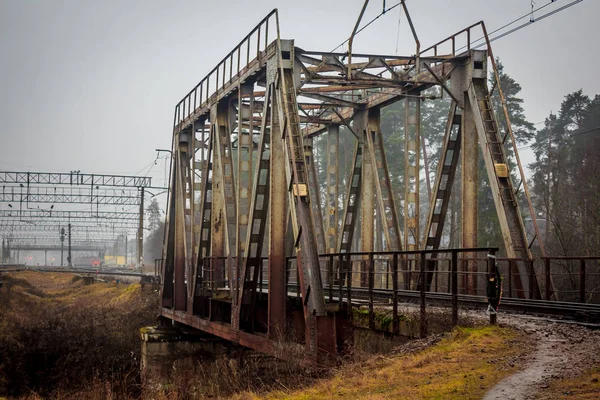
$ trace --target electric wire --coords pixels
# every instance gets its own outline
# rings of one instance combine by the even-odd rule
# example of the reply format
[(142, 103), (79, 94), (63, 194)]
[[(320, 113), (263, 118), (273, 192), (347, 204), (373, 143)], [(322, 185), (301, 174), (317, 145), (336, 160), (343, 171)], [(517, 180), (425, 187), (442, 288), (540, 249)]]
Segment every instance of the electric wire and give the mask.
[(395, 51), (395, 55), (398, 55), (399, 47), (399, 41), (401, 24), (402, 16), (402, 8), (399, 8), (399, 13), (397, 30), (396, 43)]
[[(375, 17), (361, 28), (357, 30), (354, 36), (358, 35), (361, 32), (369, 26), (387, 12), (392, 10), (402, 4), (402, 1), (386, 9), (384, 8), (382, 12)], [(334, 51), (341, 47), (349, 41), (349, 37), (341, 43), (336, 47), (329, 52), (336, 52)]]
[[(490, 43), (507, 36), (536, 22), (540, 21), (546, 18), (582, 2), (584, 0), (575, 0), (570, 3), (556, 9), (548, 12), (537, 18), (528, 21), (518, 26), (489, 39)], [(528, 12), (527, 14), (516, 19), (489, 33), (488, 32), (488, 37), (517, 22), (530, 15)], [(471, 42), (471, 49), (477, 49), (486, 45), (486, 41), (474, 46), (472, 45), (482, 40), (486, 37), (483, 36)], [(538, 11), (556, 2), (557, 1), (552, 1), (538, 8), (532, 12)], [(456, 50), (456, 52), (467, 48), (467, 44)]]
[[(534, 13), (538, 12), (555, 3), (558, 0), (551, 0), (551, 1), (541, 6), (536, 8), (517, 18), (488, 33), (488, 37), (490, 37), (494, 34), (501, 31), (506, 28), (529, 16), (531, 20), (497, 36), (490, 39), (490, 42), (500, 39), (538, 21), (540, 21), (548, 17), (566, 9), (583, 1), (584, 0), (575, 0), (570, 3), (549, 12), (537, 18), (533, 18)], [(384, 8), (382, 12), (372, 19), (355, 33), (356, 36), (387, 12), (397, 7), (402, 4), (402, 1), (386, 9), (384, 3)], [(471, 42), (471, 48), (476, 49), (484, 46), (485, 42), (477, 45), (473, 47), (474, 44), (485, 39), (485, 35)], [(347, 43), (349, 41), (349, 37), (333, 49), (329, 52), (333, 52)], [(398, 46), (400, 25), (400, 20), (399, 18), (396, 48), (396, 54), (398, 50)], [(469, 46), (465, 45), (456, 50), (457, 52), (468, 47)]]

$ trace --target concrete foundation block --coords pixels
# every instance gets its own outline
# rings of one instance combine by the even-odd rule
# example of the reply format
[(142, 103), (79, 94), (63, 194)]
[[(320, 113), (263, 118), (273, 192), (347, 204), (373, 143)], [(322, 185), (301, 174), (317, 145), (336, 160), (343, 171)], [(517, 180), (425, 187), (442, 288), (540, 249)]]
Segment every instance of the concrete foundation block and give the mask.
[(152, 390), (159, 389), (165, 384), (170, 382), (174, 364), (177, 360), (181, 366), (193, 369), (195, 361), (211, 359), (227, 352), (231, 347), (230, 343), (206, 333), (168, 326), (154, 326), (140, 328), (141, 346), (141, 371), (142, 381), (145, 387)]

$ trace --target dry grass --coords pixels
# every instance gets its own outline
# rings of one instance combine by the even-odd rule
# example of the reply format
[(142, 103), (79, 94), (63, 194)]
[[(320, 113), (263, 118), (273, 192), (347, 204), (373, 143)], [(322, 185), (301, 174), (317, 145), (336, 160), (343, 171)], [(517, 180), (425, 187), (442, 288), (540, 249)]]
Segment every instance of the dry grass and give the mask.
[(511, 362), (515, 357), (520, 356), (522, 351), (516, 344), (526, 339), (509, 329), (488, 326), (475, 328), (457, 328), (449, 336), (430, 348), (412, 355), (385, 357), (375, 357), (364, 363), (344, 366), (335, 376), (324, 379), (311, 387), (299, 390), (280, 390), (263, 395), (258, 395), (248, 392), (237, 395), (236, 399), (330, 399), (335, 398), (358, 399), (479, 399), (491, 387), (515, 370)]
[(412, 399), (432, 398), (447, 399), (481, 398), (485, 391), (515, 370), (512, 361), (524, 352), (522, 344), (526, 339), (509, 329), (494, 327), (459, 328), (429, 348), (383, 356), (373, 356), (359, 362), (351, 362), (334, 371), (309, 370), (296, 363), (288, 363), (250, 352), (200, 362), (194, 361), (192, 369), (188, 359), (174, 364), (173, 379), (158, 392), (144, 393), (139, 384), (139, 327), (154, 323), (154, 300), (144, 296), (137, 285), (95, 284), (88, 287), (64, 274), (51, 275), (28, 272), (3, 278), (5, 284), (0, 293), (0, 337), (0, 396), (12, 396), (30, 399), (49, 398), (74, 399), (125, 399), (148, 398), (170, 400), (195, 398), (274, 399), (323, 399), (336, 398), (389, 399), (393, 398)]
[[(139, 285), (127, 285), (111, 283), (96, 283), (86, 287), (81, 280), (75, 280), (73, 275), (31, 272), (3, 275), (3, 287), (0, 291), (0, 383), (0, 396), (16, 396), (66, 398), (92, 398), (81, 394), (80, 390), (94, 388), (90, 393), (120, 393), (124, 396), (137, 396), (141, 389), (139, 385), (139, 358), (140, 346), (138, 332), (139, 326), (155, 323), (155, 295), (142, 293)], [(94, 398), (107, 398), (112, 396), (98, 396)]]
[(595, 367), (582, 374), (575, 378), (569, 379), (560, 379), (555, 381), (547, 388), (541, 391), (538, 396), (539, 399), (584, 399), (595, 400), (600, 398), (600, 366), (595, 366)]
[(288, 391), (301, 388), (316, 382), (318, 378), (327, 375), (328, 371), (308, 368), (299, 362), (288, 362), (252, 351), (248, 350), (228, 356), (220, 356), (215, 359), (197, 360), (181, 359), (174, 363), (171, 381), (159, 390), (151, 393), (146, 392), (144, 397), (160, 400), (178, 400), (202, 398), (210, 398), (229, 399), (234, 397), (241, 398), (247, 398), (252, 393), (268, 393), (280, 389)]

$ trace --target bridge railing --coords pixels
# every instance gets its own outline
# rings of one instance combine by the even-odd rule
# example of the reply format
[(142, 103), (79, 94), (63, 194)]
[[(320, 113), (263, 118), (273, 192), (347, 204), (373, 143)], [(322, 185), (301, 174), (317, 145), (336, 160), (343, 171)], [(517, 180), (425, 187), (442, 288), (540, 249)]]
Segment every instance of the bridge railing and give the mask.
[[(544, 257), (539, 259), (491, 258), (486, 255), (495, 253), (495, 248), (474, 249), (454, 249), (431, 251), (397, 252), (361, 252), (326, 254), (319, 256), (319, 268), (327, 301), (346, 302), (355, 293), (362, 293), (363, 297), (373, 296), (377, 298), (378, 294), (394, 292), (404, 295), (424, 290), (429, 293), (452, 294), (482, 297), (487, 297), (487, 283), (492, 267), (496, 267), (502, 279), (502, 298), (527, 299), (580, 303), (600, 304), (600, 257)], [(206, 257), (204, 264), (205, 283), (214, 291), (229, 288), (230, 282), (226, 257)], [(286, 264), (288, 294), (300, 296), (298, 273), (295, 257), (288, 257)], [(268, 287), (268, 257), (263, 257), (260, 263), (252, 263), (248, 277), (254, 274), (254, 264), (259, 265), (257, 287), (261, 290)], [(518, 282), (531, 282), (534, 275), (539, 283), (540, 298), (531, 287), (523, 286)], [(524, 264), (527, 277), (522, 276), (523, 269), (516, 268), (518, 263)], [(237, 283), (237, 272), (233, 270), (232, 281)], [(234, 265), (237, 259), (231, 258)]]
[[(600, 304), (600, 256), (573, 256), (567, 257), (556, 256), (533, 259), (503, 258), (499, 257), (495, 260), (502, 279), (502, 297), (507, 298), (536, 299), (535, 291), (530, 287), (519, 286), (518, 279), (522, 274), (517, 268), (517, 263), (523, 263), (527, 272), (527, 282), (533, 282), (532, 277), (536, 278), (539, 285), (540, 300), (579, 303)], [(458, 275), (481, 275), (482, 272), (467, 272), (464, 263), (475, 261), (479, 263), (486, 262), (486, 258), (467, 258), (459, 260), (463, 264)], [(482, 285), (477, 289), (466, 285), (464, 291), (468, 294), (486, 295), (485, 291), (481, 291)], [(466, 283), (473, 282), (473, 279), (463, 279)]]
[[(484, 255), (496, 253), (497, 248), (477, 248), (475, 249), (457, 249), (402, 252), (356, 252), (321, 255), (319, 259), (322, 281), (330, 300), (337, 296), (338, 292), (346, 290), (391, 291), (420, 291), (423, 287), (428, 292), (451, 293), (454, 287), (457, 294), (468, 294), (485, 295), (485, 285), (493, 260)], [(290, 257), (290, 265), (288, 271), (292, 277), (295, 272), (294, 258)], [(469, 259), (465, 256), (472, 253), (481, 254), (485, 257)], [(467, 260), (471, 264), (469, 272), (465, 268)], [(473, 287), (479, 288), (473, 294)], [(455, 275), (456, 283), (452, 282)]]
[(544, 298), (547, 300), (556, 300), (566, 302), (574, 302), (600, 304), (600, 256), (583, 256), (557, 257), (544, 257), (539, 261), (540, 265), (538, 269), (543, 271), (543, 280), (549, 289), (544, 292)]
[(252, 60), (259, 59), (271, 42), (279, 37), (278, 12), (274, 9), (249, 32), (233, 49), (189, 92), (183, 98), (175, 107), (174, 127), (191, 116), (196, 109), (207, 104), (211, 96), (220, 92), (228, 82), (241, 75)]

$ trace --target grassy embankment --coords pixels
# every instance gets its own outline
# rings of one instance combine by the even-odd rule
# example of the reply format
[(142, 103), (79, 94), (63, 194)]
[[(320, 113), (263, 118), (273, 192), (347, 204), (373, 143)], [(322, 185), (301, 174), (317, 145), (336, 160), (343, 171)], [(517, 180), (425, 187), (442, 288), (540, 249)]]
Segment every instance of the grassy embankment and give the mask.
[(138, 332), (139, 326), (155, 323), (155, 295), (142, 293), (139, 284), (132, 285), (111, 283), (97, 283), (87, 286), (69, 274), (38, 273), (33, 271), (1, 276), (4, 284), (0, 291), (0, 396), (17, 396), (69, 398), (85, 398), (85, 391), (98, 393), (99, 399), (103, 394), (116, 393), (126, 396), (135, 396), (142, 392), (139, 383), (139, 358), (140, 346)]
[(548, 387), (540, 391), (537, 397), (540, 399), (550, 399), (554, 400), (571, 399), (596, 400), (600, 398), (600, 366), (595, 366), (586, 372), (575, 378), (569, 379), (560, 379), (555, 381)]
[(486, 391), (502, 379), (516, 370), (515, 360), (525, 352), (521, 345), (526, 339), (509, 329), (488, 326), (474, 328), (458, 328), (434, 346), (413, 354), (384, 357), (374, 357), (368, 362), (346, 366), (332, 376), (321, 380), (309, 387), (300, 390), (278, 391), (259, 396), (249, 393), (239, 394), (238, 399), (258, 398), (275, 399), (330, 399), (335, 398), (360, 399), (480, 399)]

